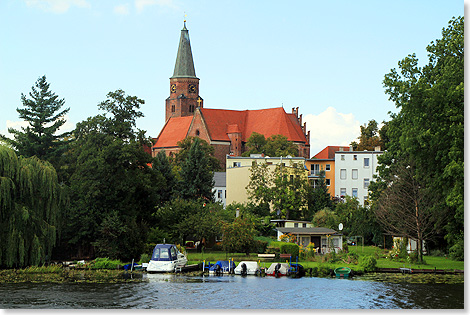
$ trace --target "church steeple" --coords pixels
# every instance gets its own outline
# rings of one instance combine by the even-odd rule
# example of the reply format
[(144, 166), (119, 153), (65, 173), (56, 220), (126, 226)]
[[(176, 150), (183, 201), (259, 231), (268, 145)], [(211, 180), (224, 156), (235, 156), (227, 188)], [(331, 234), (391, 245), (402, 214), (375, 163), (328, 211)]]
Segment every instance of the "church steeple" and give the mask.
[(186, 27), (186, 21), (184, 21), (184, 26), (181, 33), (177, 55), (173, 76), (170, 78), (196, 78), (195, 70), (193, 60), (188, 29)]
[(181, 32), (177, 55), (173, 76), (170, 79), (170, 95), (166, 100), (166, 117), (165, 121), (173, 117), (191, 116), (194, 114), (196, 107), (203, 107), (203, 100), (199, 95), (199, 78), (196, 77), (189, 37), (189, 32), (186, 26), (186, 19), (184, 22), (184, 26)]

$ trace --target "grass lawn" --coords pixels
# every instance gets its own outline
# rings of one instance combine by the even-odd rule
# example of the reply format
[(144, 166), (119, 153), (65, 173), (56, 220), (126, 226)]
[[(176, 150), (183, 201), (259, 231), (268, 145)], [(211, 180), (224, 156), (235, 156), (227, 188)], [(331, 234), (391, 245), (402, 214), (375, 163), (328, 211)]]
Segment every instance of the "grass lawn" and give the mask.
[[(392, 261), (383, 257), (386, 250), (373, 246), (349, 246), (349, 251), (357, 253), (360, 256), (366, 255), (373, 256), (378, 255), (377, 264), (377, 268), (399, 268), (403, 267), (417, 269), (455, 269), (464, 270), (464, 261), (454, 261), (444, 257), (428, 256), (424, 256), (425, 264), (412, 264), (396, 261)], [(227, 260), (232, 258), (236, 264), (242, 260), (260, 261), (256, 253), (252, 253), (248, 256), (243, 253), (226, 253), (222, 251), (206, 251), (203, 253), (198, 253), (194, 251), (188, 251), (187, 256), (188, 260), (188, 264), (196, 264), (202, 262), (202, 261), (214, 263), (220, 260)], [(315, 267), (326, 266), (330, 269), (335, 269), (335, 268), (348, 265), (342, 262), (338, 262), (333, 264), (327, 263), (322, 263), (320, 257), (313, 261), (298, 261), (306, 268), (311, 268)], [(269, 267), (274, 262), (280, 262), (279, 258), (278, 259), (261, 261), (261, 266)], [(355, 266), (360, 267), (357, 265), (352, 265), (350, 266), (353, 270)]]

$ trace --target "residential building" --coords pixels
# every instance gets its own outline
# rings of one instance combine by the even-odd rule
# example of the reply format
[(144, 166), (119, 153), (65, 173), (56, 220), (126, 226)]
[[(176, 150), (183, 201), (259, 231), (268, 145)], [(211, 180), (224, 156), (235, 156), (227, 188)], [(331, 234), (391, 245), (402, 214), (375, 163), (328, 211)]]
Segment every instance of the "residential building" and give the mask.
[(225, 209), (226, 205), (226, 192), (227, 194), (226, 187), (226, 172), (214, 172), (214, 187), (213, 191), (214, 195), (214, 199), (216, 202), (220, 202), (224, 207)]
[(378, 157), (384, 153), (377, 146), (374, 151), (337, 151), (335, 154), (335, 196), (340, 198), (348, 195), (357, 198), (361, 205), (367, 205), (368, 201), (368, 188), (370, 183), (373, 179), (373, 176), (377, 174)]
[(305, 158), (301, 157), (266, 157), (259, 154), (253, 154), (249, 157), (240, 157), (226, 156), (226, 190), (227, 188), (226, 204), (228, 205), (235, 202), (241, 203), (245, 203), (249, 202), (247, 189), (246, 188), (250, 182), (251, 168), (254, 163), (259, 163), (257, 164), (265, 163), (268, 165), (268, 169), (272, 172), (274, 171), (277, 165), (285, 166), (288, 170), (291, 163), (300, 163), (305, 168)]
[(311, 159), (306, 159), (306, 166), (309, 171), (308, 177), (311, 184), (314, 188), (318, 183), (320, 176), (320, 172), (324, 171), (326, 185), (327, 185), (329, 194), (333, 197), (335, 196), (335, 152), (340, 151), (347, 151), (351, 148), (348, 146), (328, 146), (318, 153)]

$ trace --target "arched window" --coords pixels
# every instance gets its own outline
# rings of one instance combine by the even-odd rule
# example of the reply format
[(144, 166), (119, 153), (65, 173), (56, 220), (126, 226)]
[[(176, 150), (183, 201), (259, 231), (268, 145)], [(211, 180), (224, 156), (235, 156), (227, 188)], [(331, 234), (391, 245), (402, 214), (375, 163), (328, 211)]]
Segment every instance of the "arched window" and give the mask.
[(200, 135), (200, 131), (197, 129), (195, 133), (196, 133), (196, 136), (199, 136)]
[(175, 105), (172, 105), (171, 108), (171, 112), (175, 112)]

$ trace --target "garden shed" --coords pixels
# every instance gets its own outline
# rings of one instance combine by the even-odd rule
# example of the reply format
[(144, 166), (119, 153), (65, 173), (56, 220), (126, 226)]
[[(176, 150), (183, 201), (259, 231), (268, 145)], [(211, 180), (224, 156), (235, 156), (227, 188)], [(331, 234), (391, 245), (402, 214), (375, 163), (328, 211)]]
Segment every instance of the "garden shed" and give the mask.
[(335, 231), (335, 230), (323, 227), (314, 227), (312, 223), (307, 221), (287, 220), (272, 220), (270, 221), (276, 224), (277, 236), (277, 240), (281, 240), (282, 235), (287, 235), (289, 234), (295, 237), (295, 242), (299, 245), (306, 247), (313, 242), (318, 253), (328, 253), (333, 251), (337, 252), (342, 250), (343, 237), (342, 233)]

